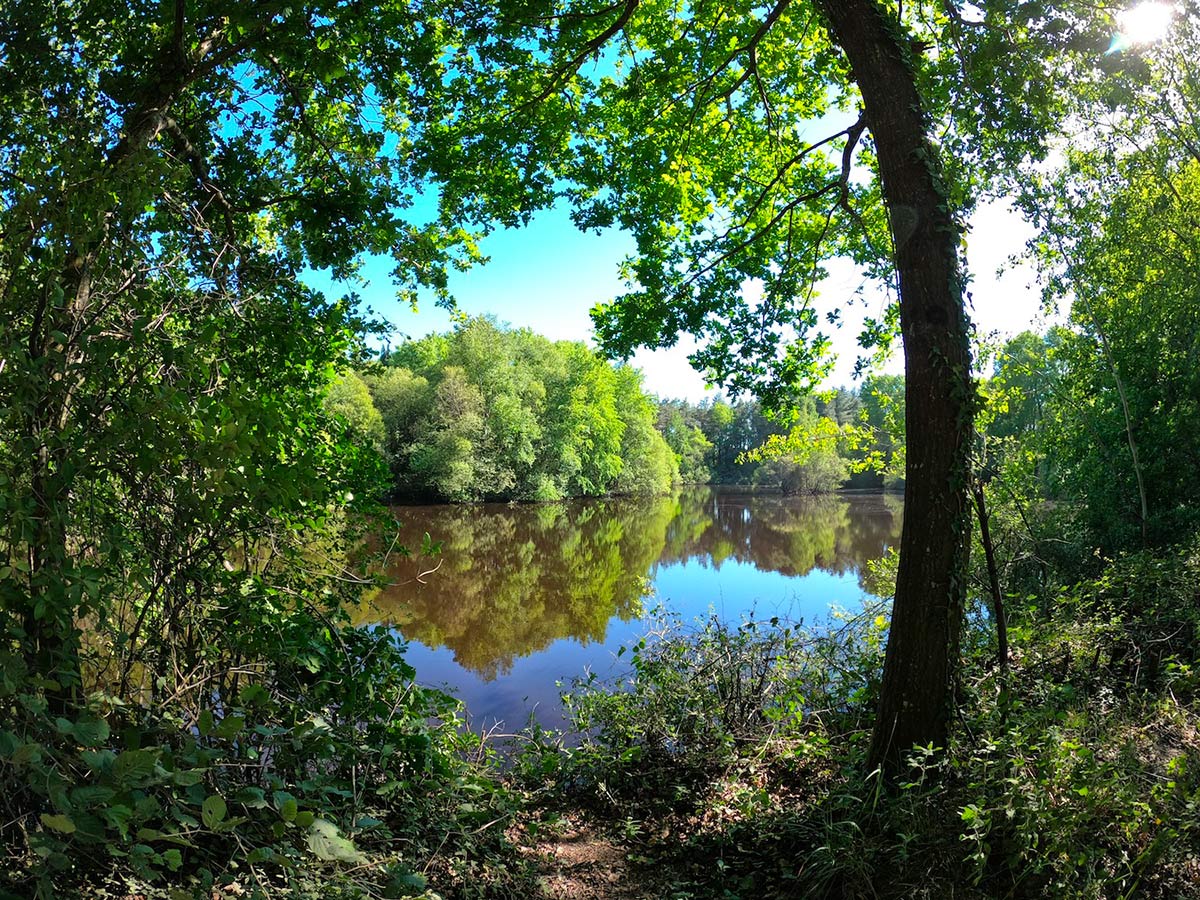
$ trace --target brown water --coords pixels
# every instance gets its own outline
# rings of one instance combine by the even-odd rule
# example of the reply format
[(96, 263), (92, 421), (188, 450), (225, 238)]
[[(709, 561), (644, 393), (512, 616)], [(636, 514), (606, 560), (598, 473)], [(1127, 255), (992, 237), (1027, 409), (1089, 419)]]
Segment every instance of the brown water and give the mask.
[(410, 643), (408, 656), (423, 683), (450, 689), (464, 699), (473, 723), (484, 728), (499, 720), (516, 729), (533, 713), (545, 725), (559, 724), (558, 683), (592, 670), (605, 677), (620, 673), (616, 650), (645, 633), (655, 610), (666, 610), (687, 620), (713, 615), (730, 622), (749, 616), (815, 621), (829, 615), (831, 604), (852, 610), (868, 597), (861, 580), (865, 562), (880, 557), (899, 540), (903, 500), (886, 495), (843, 495), (814, 499), (696, 487), (669, 497), (575, 501), (551, 504), (397, 507), (394, 512), (404, 525), (400, 541), (418, 552), (426, 533), (443, 545), (438, 556), (394, 557), (388, 573), (393, 583), (352, 612), (356, 622), (393, 624)]

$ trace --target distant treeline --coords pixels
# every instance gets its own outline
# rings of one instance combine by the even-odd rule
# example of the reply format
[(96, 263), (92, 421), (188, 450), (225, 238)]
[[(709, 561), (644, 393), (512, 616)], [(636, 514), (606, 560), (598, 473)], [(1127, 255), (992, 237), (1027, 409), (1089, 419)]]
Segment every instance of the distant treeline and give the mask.
[(680, 478), (675, 457), (655, 426), (655, 403), (643, 392), (641, 372), (627, 366), (613, 366), (581, 342), (553, 341), (526, 330), (504, 330), (488, 319), (475, 317), (449, 333), (407, 342), (386, 354), (382, 363), (338, 383), (330, 402), (378, 445), (391, 467), (396, 495), (460, 501), (491, 500), (555, 500), (563, 497), (662, 493)]
[[(758, 401), (727, 402), (719, 397), (696, 404), (683, 400), (661, 400), (658, 405), (658, 428), (674, 453), (683, 483), (752, 484), (779, 488), (789, 493), (824, 493), (844, 487), (874, 488), (903, 486), (904, 380), (900, 375), (868, 377), (857, 391), (843, 388), (800, 400), (796, 419), (786, 427), (766, 417)], [(773, 453), (753, 453), (798, 429), (814, 436), (801, 448), (776, 447)]]
[[(889, 375), (866, 380), (860, 391), (839, 390), (803, 402), (800, 421), (851, 425), (874, 436), (867, 451), (841, 434), (804, 454), (778, 453), (766, 460), (748, 460), (744, 455), (788, 430), (767, 418), (757, 402), (656, 400), (643, 392), (641, 372), (627, 365), (613, 365), (581, 342), (553, 341), (525, 329), (506, 329), (487, 318), (473, 318), (450, 332), (407, 342), (383, 354), (380, 362), (347, 374), (334, 384), (327, 403), (381, 451), (391, 470), (394, 496), (459, 501), (498, 500), (555, 500), (568, 497), (662, 493), (679, 483), (752, 483), (815, 494), (847, 486), (881, 486), (886, 467), (902, 459), (903, 379)], [(877, 464), (873, 473), (851, 473), (871, 453)]]

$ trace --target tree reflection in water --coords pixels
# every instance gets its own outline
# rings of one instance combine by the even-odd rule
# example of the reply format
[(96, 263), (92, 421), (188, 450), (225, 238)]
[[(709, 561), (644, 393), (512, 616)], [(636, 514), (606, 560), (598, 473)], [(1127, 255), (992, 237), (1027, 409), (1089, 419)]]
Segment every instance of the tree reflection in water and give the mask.
[(838, 575), (855, 575), (899, 540), (902, 499), (886, 495), (801, 498), (695, 488), (667, 497), (577, 501), (550, 504), (399, 507), (394, 512), (405, 524), (399, 541), (418, 548), (425, 533), (442, 542), (440, 567), (420, 580), (416, 576), (433, 566), (428, 558), (396, 558), (388, 573), (393, 584), (369, 597), (351, 613), (357, 623), (382, 622), (395, 625), (408, 638), (432, 648), (448, 647), (458, 664), (486, 682), (509, 673), (516, 659), (539, 653), (563, 637), (585, 644), (604, 643), (613, 618), (627, 623), (643, 615), (643, 600), (656, 573), (667, 567), (694, 563), (715, 572), (730, 561), (781, 576), (781, 589), (815, 569)]

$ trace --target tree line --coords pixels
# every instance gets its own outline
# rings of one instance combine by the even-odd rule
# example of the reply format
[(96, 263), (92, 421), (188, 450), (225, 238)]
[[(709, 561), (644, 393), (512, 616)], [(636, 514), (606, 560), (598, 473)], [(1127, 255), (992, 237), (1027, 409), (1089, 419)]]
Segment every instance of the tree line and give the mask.
[(680, 479), (676, 458), (655, 427), (655, 407), (643, 390), (641, 373), (629, 366), (614, 366), (580, 341), (552, 341), (526, 330), (504, 330), (486, 318), (473, 318), (448, 333), (408, 341), (385, 353), (381, 363), (343, 376), (333, 387), (328, 403), (381, 451), (391, 468), (393, 495), (457, 501), (490, 500), (557, 500), (563, 497), (663, 493)]
[[(896, 375), (869, 375), (855, 389), (839, 388), (794, 399), (788, 418), (770, 417), (759, 400), (729, 401), (719, 396), (697, 403), (677, 399), (659, 400), (657, 425), (677, 459), (683, 483), (752, 484), (800, 494), (828, 493), (842, 488), (903, 489), (904, 432), (904, 378)], [(783, 440), (788, 435), (797, 435), (796, 440)], [(798, 435), (805, 435), (802, 447)]]
[(901, 376), (869, 376), (857, 391), (842, 388), (798, 401), (794, 418), (833, 437), (802, 453), (792, 448), (761, 454), (763, 445), (789, 431), (753, 398), (731, 402), (719, 396), (698, 403), (647, 396), (637, 369), (612, 364), (580, 341), (551, 341), (528, 330), (503, 328), (487, 317), (475, 317), (449, 332), (409, 341), (385, 351), (377, 363), (341, 374), (330, 386), (325, 405), (386, 460), (391, 474), (390, 497), (461, 502), (488, 500), (548, 501), (572, 497), (661, 494), (680, 484), (750, 484), (803, 494), (826, 493), (845, 487), (902, 486), (904, 383)]

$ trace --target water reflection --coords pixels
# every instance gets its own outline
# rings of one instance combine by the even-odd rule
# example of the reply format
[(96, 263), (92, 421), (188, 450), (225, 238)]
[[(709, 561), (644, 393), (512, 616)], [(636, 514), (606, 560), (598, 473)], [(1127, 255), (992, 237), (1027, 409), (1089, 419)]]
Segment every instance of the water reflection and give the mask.
[(405, 636), (431, 647), (450, 647), (457, 662), (487, 680), (510, 671), (514, 659), (541, 651), (557, 639), (569, 636), (584, 644), (604, 640), (611, 618), (627, 621), (640, 615), (647, 574), (664, 546), (666, 530), (677, 509), (677, 500), (631, 501), (623, 500), (534, 505), (487, 504), (468, 506), (405, 507), (395, 511), (406, 524), (400, 541), (418, 547), (425, 532), (442, 542), (441, 566), (418, 582), (418, 571), (431, 568), (429, 560), (399, 560), (388, 574), (395, 584), (371, 598), (354, 616), (361, 621), (381, 621), (399, 626)]
[[(789, 597), (789, 612), (810, 618), (823, 613), (831, 600), (848, 604), (862, 597), (860, 578), (864, 561), (881, 556), (899, 537), (902, 500), (888, 496), (838, 496), (814, 500), (699, 488), (662, 498), (582, 501), (555, 504), (401, 507), (395, 511), (405, 525), (400, 541), (415, 547), (425, 532), (443, 543), (439, 568), (418, 579), (430, 559), (398, 559), (388, 574), (393, 583), (351, 612), (357, 623), (384, 622), (397, 626), (408, 639), (452, 656), (453, 662), (483, 683), (511, 676), (516, 660), (546, 654), (558, 644), (557, 660), (543, 660), (539, 672), (568, 677), (606, 658), (615, 643), (630, 637), (643, 611), (643, 597), (653, 587), (661, 601), (685, 614), (702, 613), (719, 598), (719, 613), (731, 618)], [(441, 676), (455, 687), (464, 679), (439, 663)], [(542, 693), (542, 686), (508, 685), (509, 692)], [(828, 577), (805, 579), (814, 572)]]
[(815, 498), (786, 497), (776, 494), (752, 494), (723, 491), (711, 491), (681, 496), (678, 514), (669, 525), (666, 545), (660, 559), (663, 564), (693, 560), (718, 567), (728, 559), (753, 565), (757, 569), (791, 577), (803, 576), (815, 568), (833, 574), (860, 573), (865, 560), (877, 558), (898, 539), (902, 513), (902, 499), (892, 495), (838, 495)]

